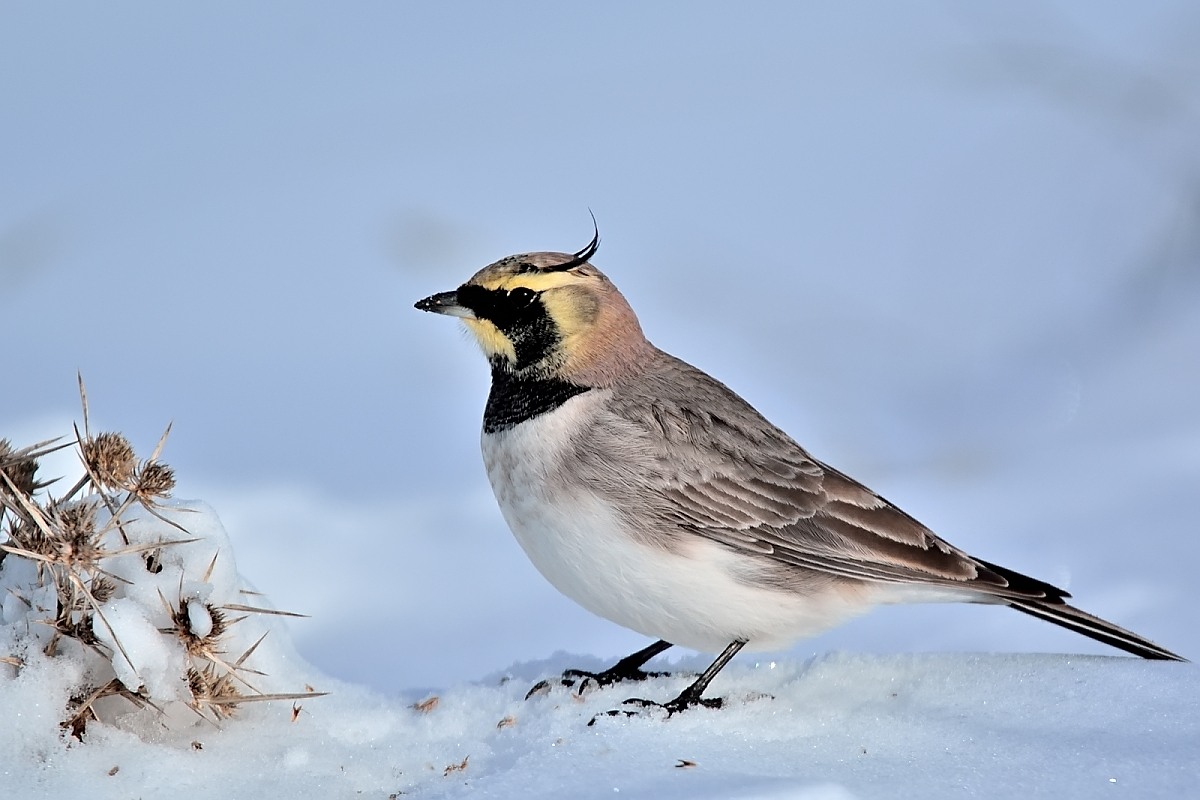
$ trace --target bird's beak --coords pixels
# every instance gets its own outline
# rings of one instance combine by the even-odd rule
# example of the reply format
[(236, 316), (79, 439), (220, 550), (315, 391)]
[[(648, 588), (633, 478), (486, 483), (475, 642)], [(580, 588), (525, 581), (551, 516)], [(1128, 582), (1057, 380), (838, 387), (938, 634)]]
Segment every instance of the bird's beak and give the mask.
[(423, 299), (415, 303), (415, 309), (473, 320), (476, 316), (472, 310), (460, 304), (457, 297), (457, 292), (452, 291), (439, 293)]

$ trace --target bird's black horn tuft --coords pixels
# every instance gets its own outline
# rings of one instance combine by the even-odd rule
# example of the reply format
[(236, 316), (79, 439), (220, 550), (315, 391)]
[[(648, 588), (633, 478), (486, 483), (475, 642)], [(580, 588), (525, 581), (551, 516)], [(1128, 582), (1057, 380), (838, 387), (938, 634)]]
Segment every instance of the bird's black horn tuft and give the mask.
[(581, 265), (589, 261), (598, 249), (600, 240), (597, 222), (593, 213), (589, 209), (589, 213), (592, 217), (594, 229), (594, 236), (587, 246), (573, 254), (573, 257), (567, 261), (552, 267), (549, 271), (565, 271)]

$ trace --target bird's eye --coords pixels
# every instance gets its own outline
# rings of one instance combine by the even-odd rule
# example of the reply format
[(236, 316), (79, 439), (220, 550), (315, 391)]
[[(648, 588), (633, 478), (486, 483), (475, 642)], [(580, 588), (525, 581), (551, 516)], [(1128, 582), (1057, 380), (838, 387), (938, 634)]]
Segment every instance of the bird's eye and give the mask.
[(535, 298), (538, 293), (526, 287), (517, 287), (509, 292), (510, 298), (515, 301), (518, 305), (523, 306), (529, 305)]

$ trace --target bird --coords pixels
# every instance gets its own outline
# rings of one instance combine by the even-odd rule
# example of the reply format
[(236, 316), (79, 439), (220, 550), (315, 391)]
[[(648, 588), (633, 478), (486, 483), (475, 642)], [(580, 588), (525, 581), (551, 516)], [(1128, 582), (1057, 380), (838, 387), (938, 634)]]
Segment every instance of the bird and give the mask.
[(1137, 634), (1069, 605), (1067, 591), (958, 549), (875, 491), (815, 457), (718, 379), (649, 343), (630, 304), (607, 276), (591, 263), (601, 239), (593, 216), (594, 234), (588, 245), (575, 253), (537, 252), (507, 256), (481, 269), (458, 288), (424, 297), (414, 308), (461, 319), (477, 341), (491, 368), (491, 385), (483, 415), (481, 448), (488, 477), (503, 518), (533, 565), (557, 590), (596, 615), (656, 640), (600, 673), (568, 669), (563, 680), (586, 679), (601, 685), (646, 678), (645, 663), (674, 645), (719, 655), (674, 699), (664, 703), (631, 697), (613, 714), (660, 706), (670, 715), (695, 706), (719, 708), (723, 698), (704, 696), (713, 678), (742, 649), (775, 651), (823, 632), (882, 604), (953, 601), (1002, 604), (1146, 659), (1185, 661), (1182, 657)]

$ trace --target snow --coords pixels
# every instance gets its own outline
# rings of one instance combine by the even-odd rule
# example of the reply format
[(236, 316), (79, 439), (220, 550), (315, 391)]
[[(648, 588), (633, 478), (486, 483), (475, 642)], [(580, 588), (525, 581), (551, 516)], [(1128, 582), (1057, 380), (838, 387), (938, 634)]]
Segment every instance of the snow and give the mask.
[(213, 631), (213, 621), (211, 613), (200, 600), (190, 600), (186, 606), (190, 630), (197, 636), (202, 638), (207, 636)]
[(128, 690), (136, 692), (144, 684), (152, 696), (175, 695), (175, 687), (168, 676), (174, 673), (175, 681), (180, 681), (183, 671), (181, 662), (171, 669), (171, 653), (157, 627), (148, 619), (142, 606), (130, 600), (122, 598), (102, 605), (93, 622), (93, 632), (100, 643), (113, 651), (112, 662), (116, 677)]

